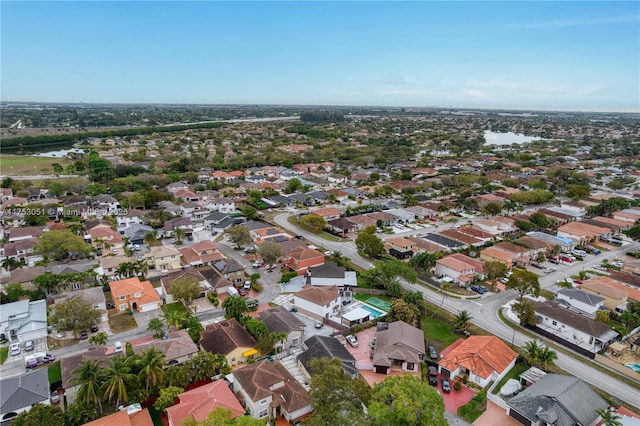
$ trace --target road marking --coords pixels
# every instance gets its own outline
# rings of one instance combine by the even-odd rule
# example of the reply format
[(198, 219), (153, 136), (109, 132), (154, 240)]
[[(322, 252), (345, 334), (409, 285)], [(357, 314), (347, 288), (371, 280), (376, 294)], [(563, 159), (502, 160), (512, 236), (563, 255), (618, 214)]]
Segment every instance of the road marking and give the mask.
[(473, 300), (467, 299), (469, 302), (470, 300), (470, 302), (482, 307), (483, 305), (480, 303)]

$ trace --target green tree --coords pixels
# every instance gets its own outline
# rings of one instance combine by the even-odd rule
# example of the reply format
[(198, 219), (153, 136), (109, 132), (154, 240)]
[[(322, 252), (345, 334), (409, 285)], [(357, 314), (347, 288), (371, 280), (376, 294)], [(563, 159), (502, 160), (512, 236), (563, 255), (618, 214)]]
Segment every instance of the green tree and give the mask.
[(152, 331), (153, 333), (153, 337), (157, 339), (162, 337), (164, 333), (164, 324), (160, 318), (156, 317), (155, 317), (151, 319), (150, 320), (148, 324), (147, 331)]
[(14, 302), (20, 300), (18, 299), (27, 293), (20, 283), (14, 283), (12, 284), (6, 285), (4, 294), (5, 293), (9, 302)]
[(73, 372), (75, 383), (80, 386), (77, 391), (77, 400), (83, 403), (94, 406), (98, 405), (101, 416), (103, 412), (102, 405), (102, 396), (101, 387), (105, 379), (104, 372), (101, 366), (101, 360), (83, 360)]
[(363, 279), (370, 283), (373, 287), (385, 289), (393, 295), (400, 296), (400, 285), (398, 280), (402, 278), (408, 282), (413, 283), (417, 282), (417, 274), (413, 268), (397, 259), (374, 262), (374, 266), (362, 274)]
[(111, 360), (111, 365), (104, 370), (104, 372), (106, 379), (102, 386), (105, 396), (110, 403), (115, 395), (116, 399), (116, 407), (119, 406), (121, 401), (127, 404), (128, 400), (127, 388), (135, 381), (136, 377), (132, 372), (131, 364), (133, 363), (134, 358), (118, 355)]
[(309, 395), (311, 399), (313, 411), (308, 421), (310, 425), (335, 426), (345, 426), (364, 425), (368, 424), (363, 409), (363, 405), (367, 405), (371, 396), (371, 389), (362, 377), (353, 378), (343, 370), (341, 360), (337, 358), (316, 358), (311, 361), (310, 366), (311, 379)]
[(472, 318), (467, 310), (463, 310), (456, 314), (454, 319), (453, 326), (454, 330), (459, 332), (466, 331), (470, 322)]
[(181, 245), (186, 235), (186, 231), (184, 229), (180, 228), (177, 228), (173, 230), (172, 235), (176, 240), (177, 244)]
[(609, 410), (601, 409), (597, 409), (596, 411), (598, 415), (602, 418), (602, 426), (624, 426), (621, 420), (622, 418), (614, 412)]
[(390, 376), (381, 382), (375, 385), (370, 404), (368, 405), (369, 417), (372, 426), (383, 425), (413, 425), (436, 426), (446, 426), (448, 423), (444, 417), (444, 403), (442, 397), (434, 387), (424, 385), (419, 377), (407, 375), (401, 376)]
[(247, 415), (240, 416), (233, 418), (231, 409), (219, 407), (212, 411), (205, 420), (198, 422), (191, 416), (182, 422), (180, 426), (264, 426), (265, 422), (264, 420), (259, 420)]
[(588, 198), (590, 195), (590, 189), (589, 185), (568, 185), (565, 195), (577, 201), (578, 200)]
[(637, 221), (631, 228), (624, 232), (626, 235), (636, 241), (640, 239), (640, 222)]
[(55, 304), (49, 322), (55, 329), (63, 331), (72, 330), (75, 338), (82, 331), (87, 330), (93, 325), (99, 322), (101, 315), (100, 311), (94, 308), (92, 303), (80, 297), (74, 297), (63, 302)]
[(167, 408), (173, 406), (177, 397), (185, 391), (182, 387), (170, 386), (160, 390), (159, 396), (153, 406), (156, 410), (160, 412), (164, 412)]
[(238, 225), (234, 225), (228, 229), (227, 233), (229, 237), (230, 241), (234, 243), (238, 249), (245, 245), (246, 245), (252, 242), (252, 239), (248, 228), (244, 226)]
[(373, 233), (362, 231), (358, 233), (358, 235), (355, 241), (356, 247), (365, 255), (371, 258), (375, 258), (380, 256), (384, 249), (384, 244), (382, 240)]
[(249, 205), (245, 205), (242, 209), (242, 213), (244, 217), (248, 220), (252, 220), (256, 219), (257, 215), (257, 210), (253, 207)]
[(168, 367), (165, 373), (164, 380), (166, 386), (175, 386), (185, 388), (190, 382), (190, 376), (189, 367), (186, 365), (176, 365)]
[(185, 275), (178, 278), (171, 282), (170, 287), (170, 291), (174, 298), (183, 301), (188, 306), (192, 300), (200, 295), (200, 284), (197, 278), (191, 275)]
[(239, 321), (241, 316), (245, 313), (249, 311), (245, 299), (240, 296), (229, 296), (223, 301), (222, 306), (225, 310), (225, 318), (234, 318)]
[(502, 210), (502, 205), (496, 202), (488, 202), (482, 209), (483, 214), (489, 215), (491, 216), (498, 215)]
[(65, 426), (78, 426), (83, 425), (97, 419), (100, 415), (93, 405), (81, 402), (76, 399), (76, 402), (67, 406), (65, 412)]
[(105, 346), (108, 340), (108, 336), (106, 332), (99, 332), (89, 338), (89, 342), (93, 345), (98, 346)]
[(540, 349), (538, 356), (538, 360), (543, 370), (547, 370), (549, 367), (554, 365), (554, 361), (558, 358), (557, 353), (546, 346), (545, 346)]
[(519, 301), (522, 302), (524, 296), (528, 294), (538, 297), (540, 290), (539, 278), (538, 275), (530, 271), (522, 269), (519, 269), (514, 271), (507, 281), (506, 286), (509, 289), (513, 289), (517, 291), (519, 295)]
[(36, 252), (40, 254), (46, 259), (61, 260), (65, 258), (71, 253), (78, 255), (88, 255), (90, 251), (90, 247), (85, 243), (82, 237), (75, 235), (69, 231), (58, 231), (52, 230), (42, 234), (39, 238), (35, 246)]
[(390, 303), (391, 308), (389, 314), (391, 320), (403, 321), (408, 324), (413, 325), (415, 321), (419, 318), (419, 310), (417, 306), (413, 304), (408, 303), (401, 299), (395, 299)]
[(156, 231), (147, 231), (149, 232), (145, 233), (143, 240), (145, 244), (150, 244), (156, 241), (157, 239), (157, 235)]
[(309, 214), (302, 217), (299, 222), (300, 227), (312, 233), (317, 234), (321, 232), (327, 225), (326, 221), (323, 217), (313, 214)]
[(173, 326), (176, 330), (183, 328), (187, 324), (189, 319), (189, 315), (187, 312), (180, 310), (170, 310), (164, 314), (164, 319), (169, 330)]
[(39, 403), (32, 407), (28, 411), (24, 411), (11, 420), (11, 425), (16, 426), (59, 426), (65, 424), (65, 418), (64, 413), (61, 408), (52, 405)]
[(226, 358), (223, 354), (215, 354), (205, 351), (200, 351), (190, 360), (188, 365), (190, 369), (194, 371), (194, 381), (199, 381), (211, 378), (218, 374), (224, 375), (230, 373), (231, 369), (228, 365)]
[(416, 269), (424, 271), (430, 271), (436, 264), (437, 256), (433, 253), (427, 252), (423, 252), (410, 259), (409, 263), (410, 265)]
[(285, 191), (287, 193), (293, 193), (301, 190), (302, 189), (302, 185), (301, 181), (297, 178), (293, 178), (287, 181), (287, 187)]
[(153, 347), (142, 353), (136, 362), (139, 369), (138, 380), (145, 383), (145, 389), (148, 393), (151, 386), (155, 387), (160, 384), (161, 384), (164, 376), (164, 370), (165, 364), (164, 353)]
[(268, 242), (261, 245), (258, 251), (258, 253), (263, 260), (268, 264), (274, 264), (282, 255), (281, 247), (278, 243), (272, 242)]
[(535, 313), (535, 308), (533, 302), (524, 298), (523, 300), (513, 303), (512, 309), (517, 315), (519, 319), (521, 325), (526, 326), (535, 326), (536, 322)]
[(494, 290), (496, 285), (495, 281), (507, 275), (508, 269), (506, 265), (502, 262), (493, 260), (495, 261), (488, 261), (484, 263), (483, 268), (485, 275), (491, 286)]
[(338, 266), (342, 267), (346, 267), (350, 261), (351, 260), (339, 251), (333, 251), (327, 258), (328, 261), (333, 262)]
[(541, 228), (549, 228), (553, 223), (553, 221), (547, 217), (544, 213), (538, 212), (534, 212), (536, 213), (531, 214), (529, 218), (529, 221)]

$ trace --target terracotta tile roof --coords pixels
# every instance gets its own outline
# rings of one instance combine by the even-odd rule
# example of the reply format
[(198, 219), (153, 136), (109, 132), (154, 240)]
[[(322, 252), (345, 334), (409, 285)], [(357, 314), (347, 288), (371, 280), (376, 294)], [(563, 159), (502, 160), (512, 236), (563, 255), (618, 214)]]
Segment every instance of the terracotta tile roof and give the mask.
[(310, 286), (306, 286), (296, 293), (295, 292), (295, 297), (297, 297), (309, 301), (318, 305), (326, 305), (331, 302), (336, 300), (338, 297), (338, 286), (318, 287)]
[(173, 360), (192, 354), (196, 354), (199, 350), (198, 348), (188, 334), (187, 330), (182, 329), (170, 332), (167, 339), (156, 339), (136, 345), (132, 344), (134, 353), (139, 354), (147, 351), (152, 347), (157, 349), (163, 353), (167, 362)]
[(310, 212), (313, 214), (323, 217), (330, 216), (338, 216), (342, 214), (342, 213), (341, 209), (328, 207), (329, 208), (321, 208)]
[(298, 246), (296, 247), (288, 253), (288, 256), (297, 260), (298, 261), (308, 260), (311, 259), (320, 258), (324, 259), (324, 254), (312, 249)]
[(415, 246), (414, 242), (406, 238), (400, 237), (391, 237), (393, 238), (389, 238), (386, 240), (387, 242), (400, 247), (406, 248), (410, 247)]
[(474, 266), (448, 256), (443, 258), (436, 261), (436, 263), (444, 266), (459, 272), (467, 271), (472, 270)]
[[(140, 305), (142, 305), (154, 302), (160, 302), (160, 297), (151, 284), (150, 281), (142, 281), (142, 283), (138, 277), (135, 277), (122, 280), (114, 281), (109, 283), (113, 300), (117, 301), (120, 296), (130, 296), (130, 302), (136, 302)], [(137, 299), (133, 297), (136, 292), (141, 292), (141, 297)]]
[(128, 415), (126, 410), (117, 412), (88, 423), (85, 423), (84, 426), (111, 426), (115, 425), (122, 426), (153, 426), (153, 422), (147, 407), (141, 411)]
[(226, 381), (219, 380), (191, 390), (178, 395), (179, 403), (167, 409), (167, 413), (170, 424), (179, 425), (188, 418), (192, 418), (198, 422), (202, 422), (217, 408), (221, 407), (231, 410), (231, 418), (235, 418), (245, 414), (245, 411), (230, 389)]
[(209, 352), (223, 354), (227, 355), (237, 348), (253, 348), (257, 345), (255, 339), (242, 327), (238, 321), (232, 318), (228, 320), (208, 325), (205, 331), (201, 332), (200, 344), (201, 348)]
[(483, 263), (478, 259), (475, 259), (461, 253), (456, 253), (454, 254), (447, 256), (457, 260), (458, 260), (473, 266), (476, 272), (482, 274), (484, 273), (483, 267)]
[(513, 360), (517, 359), (517, 353), (511, 349), (498, 338), (494, 336), (471, 336), (440, 360), (439, 364), (446, 369), (450, 371), (454, 371), (460, 366), (464, 367), (483, 379), (488, 378), (494, 371), (499, 374), (503, 372)]
[(499, 249), (497, 249), (493, 247), (489, 247), (489, 248), (482, 250), (481, 254), (482, 253), (485, 253), (486, 255), (501, 261), (506, 262), (511, 262), (513, 257), (509, 254)]

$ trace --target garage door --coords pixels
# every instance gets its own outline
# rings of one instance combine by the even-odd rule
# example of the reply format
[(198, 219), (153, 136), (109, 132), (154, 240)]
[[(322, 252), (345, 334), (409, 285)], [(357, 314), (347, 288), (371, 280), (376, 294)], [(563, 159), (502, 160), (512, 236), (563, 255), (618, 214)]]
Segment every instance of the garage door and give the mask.
[(382, 366), (374, 366), (374, 372), (376, 373), (383, 374), (387, 374), (388, 372), (388, 367)]
[(155, 303), (151, 303), (149, 304), (141, 305), (140, 308), (141, 312), (148, 312), (153, 310), (158, 309), (158, 305)]
[(443, 377), (450, 378), (451, 374), (452, 373), (448, 370), (444, 368), (439, 369), (441, 370), (440, 372)]

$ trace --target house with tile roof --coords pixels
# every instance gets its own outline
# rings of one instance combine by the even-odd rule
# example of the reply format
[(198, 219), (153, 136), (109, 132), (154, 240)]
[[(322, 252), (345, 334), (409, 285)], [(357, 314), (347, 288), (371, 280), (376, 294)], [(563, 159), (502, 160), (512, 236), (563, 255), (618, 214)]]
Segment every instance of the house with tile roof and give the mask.
[(294, 271), (299, 275), (305, 274), (310, 267), (315, 267), (324, 264), (325, 258), (324, 254), (316, 250), (301, 246), (297, 246), (284, 256), (284, 264), (289, 270)]
[(127, 279), (109, 282), (109, 286), (111, 291), (112, 299), (118, 311), (132, 310), (136, 310), (140, 312), (148, 312), (160, 308), (162, 303), (159, 295), (149, 281), (142, 281), (137, 277), (133, 277)]
[(609, 238), (611, 235), (611, 230), (608, 228), (591, 225), (583, 222), (571, 222), (557, 228), (557, 237), (570, 238), (580, 245), (598, 241), (602, 238)]
[(224, 255), (220, 252), (217, 245), (211, 241), (205, 240), (192, 245), (178, 249), (182, 257), (183, 263), (187, 265), (195, 266), (210, 265), (219, 260), (223, 259)]
[(339, 316), (341, 308), (341, 297), (337, 286), (328, 286), (318, 287), (306, 285), (301, 290), (294, 294), (293, 304), (300, 313), (320, 321), (324, 318), (328, 318), (332, 316)]
[(484, 388), (492, 381), (499, 381), (515, 364), (518, 354), (511, 349), (496, 336), (471, 336), (467, 339), (453, 344), (457, 347), (449, 351), (443, 351), (443, 357), (438, 363), (440, 373), (452, 379), (460, 375), (468, 374), (469, 380)]
[(305, 351), (298, 355), (298, 364), (302, 366), (302, 371), (309, 381), (314, 373), (311, 368), (311, 360), (319, 358), (340, 358), (342, 365), (342, 369), (353, 378), (359, 376), (359, 371), (356, 367), (356, 361), (352, 354), (348, 351), (342, 343), (334, 337), (327, 336), (315, 335), (305, 341), (304, 344)]
[(505, 251), (498, 249), (494, 247), (488, 247), (490, 248), (483, 249), (480, 253), (480, 258), (485, 261), (498, 261), (504, 263), (510, 270), (513, 264), (512, 261), (513, 256)]
[(151, 247), (149, 251), (143, 255), (143, 258), (147, 260), (149, 267), (154, 269), (157, 271), (173, 270), (182, 268), (181, 254), (179, 250), (172, 245), (164, 245), (160, 246)]
[(173, 330), (169, 332), (161, 339), (156, 339), (151, 336), (146, 336), (130, 342), (132, 346), (134, 353), (139, 355), (153, 348), (163, 353), (165, 362), (170, 363), (168, 362), (181, 364), (185, 363), (195, 356), (199, 352), (199, 348), (195, 344), (185, 329)]
[(93, 307), (95, 309), (99, 310), (101, 314), (100, 322), (104, 322), (108, 321), (108, 313), (106, 307), (106, 298), (101, 286), (97, 287), (91, 287), (73, 291), (69, 291), (62, 294), (61, 297), (54, 297), (54, 303), (56, 304), (78, 297), (90, 303)]
[(206, 420), (209, 415), (218, 408), (223, 408), (231, 411), (231, 419), (236, 418), (245, 414), (245, 410), (236, 398), (225, 380), (219, 380), (182, 393), (177, 397), (180, 402), (166, 409), (169, 426), (179, 426), (187, 419), (192, 419), (199, 423)]
[(297, 316), (282, 306), (259, 312), (258, 319), (264, 323), (270, 333), (283, 333), (287, 336), (286, 340), (276, 343), (276, 351), (282, 356), (286, 356), (295, 350), (301, 347), (304, 337), (304, 331), (306, 324), (300, 320)]
[(45, 368), (40, 368), (24, 374), (0, 380), (0, 413), (0, 419), (4, 425), (4, 421), (12, 418), (23, 412), (28, 411), (36, 404), (50, 405), (50, 394), (48, 376), (48, 370)]
[(421, 330), (402, 321), (396, 321), (392, 323), (388, 323), (384, 328), (379, 322), (375, 340), (375, 344), (373, 356), (373, 372), (383, 374), (390, 374), (392, 369), (397, 369), (401, 371), (418, 372), (425, 353), (425, 347), (424, 334)]
[(404, 260), (409, 259), (415, 254), (416, 249), (416, 245), (413, 241), (406, 238), (400, 237), (390, 237), (385, 242), (385, 247), (388, 251), (390, 255), (398, 259)]
[(232, 372), (233, 378), (233, 389), (237, 397), (253, 418), (262, 419), (282, 417), (291, 424), (298, 421), (304, 416), (312, 411), (311, 400), (307, 392), (302, 386), (279, 361), (272, 363), (268, 359), (260, 362), (240, 368)]
[(216, 354), (221, 354), (225, 355), (229, 366), (234, 367), (245, 363), (250, 359), (254, 359), (258, 352), (255, 348), (257, 342), (236, 319), (232, 318), (231, 319), (208, 325), (202, 333), (199, 341), (201, 349)]
[(593, 426), (598, 425), (601, 419), (597, 412), (598, 409), (606, 410), (609, 404), (592, 389), (587, 383), (576, 377), (556, 374), (547, 374), (512, 398), (507, 401), (506, 413), (525, 426), (536, 426), (541, 424), (559, 426), (572, 426), (576, 425)]
[(628, 300), (629, 293), (628, 289), (609, 277), (593, 277), (586, 280), (578, 288), (593, 295), (601, 297), (604, 299), (603, 306), (613, 312), (625, 306)]
[(129, 414), (127, 410), (118, 411), (112, 414), (84, 424), (83, 426), (111, 426), (115, 425), (122, 426), (153, 426), (153, 422), (150, 415), (148, 408), (144, 408), (143, 410)]

